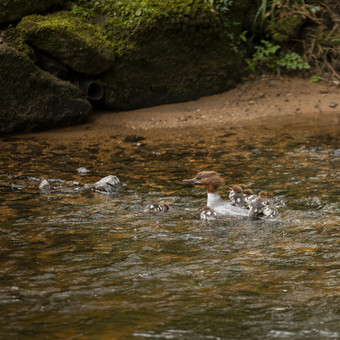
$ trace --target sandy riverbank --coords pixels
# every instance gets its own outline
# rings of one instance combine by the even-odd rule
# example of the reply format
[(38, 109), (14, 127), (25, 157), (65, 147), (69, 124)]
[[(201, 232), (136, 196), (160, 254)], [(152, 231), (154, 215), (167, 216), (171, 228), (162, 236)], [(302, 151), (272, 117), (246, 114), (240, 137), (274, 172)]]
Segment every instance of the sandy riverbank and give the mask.
[(87, 123), (82, 125), (63, 128), (34, 134), (34, 136), (54, 138), (62, 138), (71, 139), (85, 137), (98, 137), (112, 135), (121, 136), (134, 134), (152, 139), (162, 139), (174, 137), (179, 134), (201, 133), (205, 130), (224, 129), (230, 127), (236, 128), (246, 126), (250, 128), (261, 125), (281, 122), (286, 125), (295, 121), (300, 121), (323, 117), (332, 117), (331, 124), (340, 124), (340, 85), (321, 82), (312, 84), (307, 79), (297, 78), (270, 78), (264, 79), (254, 79), (239, 84), (236, 88), (224, 93), (202, 98), (195, 101), (165, 105), (131, 111), (113, 112), (98, 112), (93, 114)]

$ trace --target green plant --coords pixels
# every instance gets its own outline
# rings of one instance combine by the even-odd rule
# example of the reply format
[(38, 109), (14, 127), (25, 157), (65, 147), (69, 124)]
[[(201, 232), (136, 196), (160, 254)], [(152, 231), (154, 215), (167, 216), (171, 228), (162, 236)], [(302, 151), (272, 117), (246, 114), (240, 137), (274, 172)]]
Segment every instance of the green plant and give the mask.
[(218, 13), (223, 14), (227, 13), (229, 11), (230, 7), (233, 3), (233, 0), (208, 0), (208, 1), (214, 8)]
[(256, 51), (251, 59), (246, 59), (247, 66), (252, 72), (256, 71), (257, 66), (263, 66), (267, 68), (271, 71), (280, 74), (282, 68), (288, 70), (305, 69), (309, 69), (310, 65), (302, 59), (300, 55), (295, 52), (283, 52), (277, 53), (281, 49), (281, 45), (277, 45), (265, 40), (261, 40), (261, 45), (256, 47)]
[(297, 16), (304, 18), (308, 18), (315, 22), (319, 22), (319, 21), (316, 15), (321, 9), (321, 6), (313, 4), (309, 4), (304, 0), (261, 0), (260, 4), (257, 10), (253, 23), (253, 28), (254, 32), (257, 27), (262, 31), (264, 21), (267, 19), (273, 22), (286, 17)]
[(247, 58), (246, 61), (250, 70), (255, 73), (257, 65), (263, 65), (273, 71), (277, 68), (275, 62), (276, 58), (275, 56), (276, 52), (280, 49), (280, 45), (274, 45), (274, 44), (270, 42), (265, 40), (261, 40), (261, 45), (255, 47), (256, 51), (251, 59)]
[(277, 66), (283, 67), (287, 69), (288, 70), (305, 69), (309, 69), (310, 65), (302, 59), (300, 55), (295, 52), (289, 52), (285, 53), (280, 53), (278, 58), (276, 62)]
[(267, 9), (267, 0), (262, 0), (260, 5), (255, 16), (253, 23), (253, 29), (255, 32), (255, 27), (259, 25), (261, 31), (262, 29), (262, 28), (266, 13)]
[[(93, 17), (95, 13), (93, 5), (93, 2), (90, 0), (79, 0), (76, 2), (69, 2), (67, 5), (70, 10), (72, 14), (82, 16), (86, 18), (91, 17)], [(96, 3), (98, 2), (97, 0)]]
[(311, 83), (316, 83), (322, 80), (322, 77), (320, 76), (316, 76), (318, 75), (314, 76), (308, 81)]

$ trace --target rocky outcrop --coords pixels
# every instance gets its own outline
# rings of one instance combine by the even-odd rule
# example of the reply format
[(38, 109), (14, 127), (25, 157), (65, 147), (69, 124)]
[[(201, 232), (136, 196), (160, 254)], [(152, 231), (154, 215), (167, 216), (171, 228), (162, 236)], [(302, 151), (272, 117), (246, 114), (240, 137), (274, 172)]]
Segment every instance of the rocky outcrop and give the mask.
[(33, 63), (30, 58), (4, 43), (0, 45), (0, 85), (2, 101), (0, 108), (0, 133), (9, 133), (19, 131), (27, 131), (37, 129), (41, 129), (63, 124), (73, 124), (85, 121), (92, 109), (91, 105), (83, 96), (80, 90), (69, 82), (63, 81), (36, 67)]
[(64, 4), (67, 0), (33, 0), (29, 1), (25, 0), (0, 0), (0, 24), (6, 24), (18, 21), (23, 17), (27, 15), (37, 13), (41, 13), (53, 6), (60, 6)]
[[(91, 110), (89, 102), (84, 99), (84, 95), (93, 102), (99, 103), (104, 109), (125, 110), (194, 99), (227, 90), (235, 86), (240, 77), (242, 48), (239, 43), (239, 36), (243, 29), (243, 16), (252, 1), (246, 0), (240, 5), (236, 2), (196, 0), (147, 0), (140, 3), (108, 2), (104, 4), (90, 0), (85, 2), (68, 3), (69, 9), (73, 6), (77, 10), (55, 12), (50, 14), (25, 16), (20, 22), (2, 33), (1, 62), (7, 62), (6, 67), (0, 70), (0, 90), (4, 87), (7, 104), (1, 111), (1, 121), (5, 123), (2, 132), (17, 131), (25, 129), (43, 128), (58, 123), (83, 121)], [(46, 1), (46, 7), (63, 2)], [(38, 110), (40, 101), (42, 108)]]
[(107, 70), (113, 64), (115, 56), (113, 44), (107, 40), (101, 28), (72, 15), (67, 12), (59, 12), (45, 16), (37, 15), (27, 16), (18, 24), (17, 29), (24, 41), (35, 49), (46, 52), (48, 55), (77, 72), (88, 75), (97, 75)]
[[(127, 29), (124, 21), (120, 26), (118, 18), (109, 18), (104, 26), (111, 40), (118, 42), (125, 38), (125, 42), (116, 45), (123, 45), (123, 51), (112, 67), (100, 77), (107, 86), (105, 92), (104, 107), (115, 110), (124, 110), (150, 106), (167, 103), (197, 99), (202, 96), (221, 92), (235, 86), (240, 77), (241, 68), (240, 47), (236, 45), (238, 37), (241, 32), (240, 18), (242, 11), (238, 8), (230, 9), (229, 17), (230, 27), (226, 30), (224, 18), (206, 1), (166, 1), (153, 1), (153, 12), (147, 12), (148, 8), (144, 8), (145, 16), (140, 18), (137, 25), (130, 25)], [(239, 25), (232, 25), (238, 20)]]

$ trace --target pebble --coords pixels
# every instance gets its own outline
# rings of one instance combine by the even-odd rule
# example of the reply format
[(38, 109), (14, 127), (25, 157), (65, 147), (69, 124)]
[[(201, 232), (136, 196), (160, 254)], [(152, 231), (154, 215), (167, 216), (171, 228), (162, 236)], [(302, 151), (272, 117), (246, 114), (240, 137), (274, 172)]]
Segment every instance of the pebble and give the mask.
[(83, 167), (81, 167), (77, 169), (77, 171), (80, 175), (84, 175), (89, 172), (91, 171)]
[(114, 175), (110, 175), (103, 178), (94, 184), (92, 187), (97, 191), (105, 193), (111, 193), (116, 192), (120, 187), (121, 189), (122, 185), (118, 177)]
[(51, 186), (49, 182), (45, 179), (40, 183), (39, 188), (41, 190), (50, 190), (51, 188)]

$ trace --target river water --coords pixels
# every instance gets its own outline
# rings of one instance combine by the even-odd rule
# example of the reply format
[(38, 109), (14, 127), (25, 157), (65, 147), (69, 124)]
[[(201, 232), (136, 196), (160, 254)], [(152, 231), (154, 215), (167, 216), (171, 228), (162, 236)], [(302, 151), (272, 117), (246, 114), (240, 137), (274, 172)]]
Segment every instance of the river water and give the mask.
[[(70, 140), (37, 134), (1, 138), (0, 193), (0, 339), (340, 339), (340, 238), (339, 169), (340, 162), (339, 119), (321, 117), (308, 121), (237, 128), (222, 127), (217, 131), (202, 131), (194, 136), (139, 140), (133, 136), (105, 135), (85, 135)], [(219, 192), (227, 199), (229, 185), (235, 184), (267, 191), (269, 198), (279, 207), (280, 217), (277, 221), (226, 221), (213, 225), (202, 224), (199, 219), (200, 210), (206, 203), (206, 194), (203, 187), (181, 181), (192, 177), (198, 171), (207, 169), (221, 172), (228, 185)], [(110, 196), (84, 190), (84, 184), (92, 183), (109, 174), (117, 175), (124, 185), (116, 194)], [(142, 213), (145, 205), (165, 199), (170, 205), (170, 212), (153, 215)], [(41, 192), (38, 187), (43, 177), (50, 180), (53, 189)], [(91, 171), (81, 177), (77, 171), (80, 166)]]

